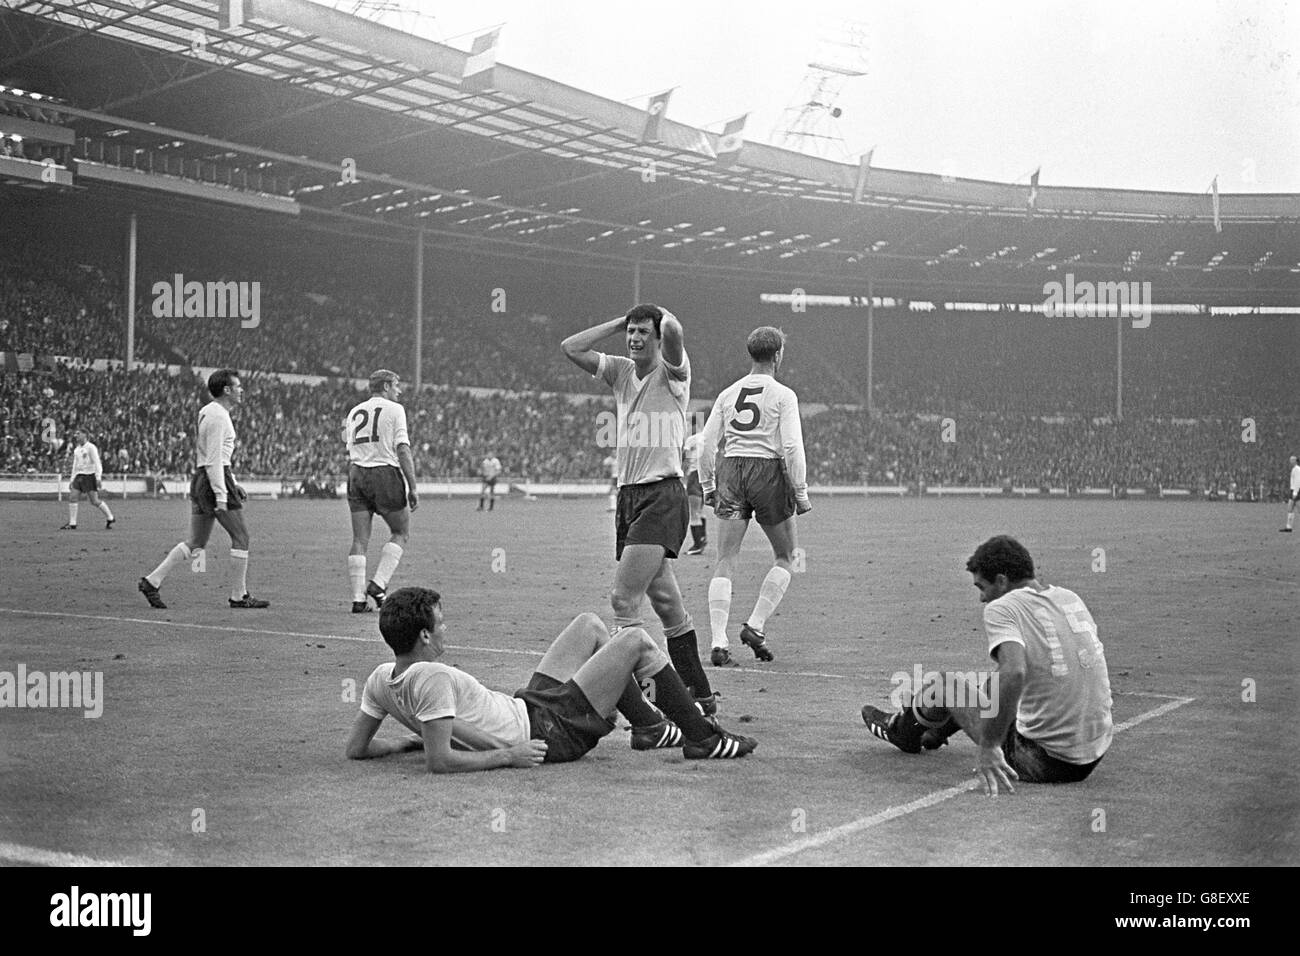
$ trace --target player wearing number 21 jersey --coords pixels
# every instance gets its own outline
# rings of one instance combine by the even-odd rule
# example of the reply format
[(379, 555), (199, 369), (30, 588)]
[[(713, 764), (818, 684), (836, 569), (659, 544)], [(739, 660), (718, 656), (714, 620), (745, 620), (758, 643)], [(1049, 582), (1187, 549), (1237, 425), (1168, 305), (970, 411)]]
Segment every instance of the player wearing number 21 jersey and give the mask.
[[(344, 422), (343, 436), (350, 459), (348, 497), (353, 536), (348, 559), (348, 572), (352, 595), (352, 613), (362, 613), (370, 610), (367, 595), (380, 607), (389, 581), (396, 569), (409, 538), (409, 514), (418, 507), (414, 466), (404, 407), (396, 401), (401, 393), (399, 377), (392, 371), (381, 369), (372, 373), (369, 384), (370, 396), (350, 410)], [(390, 540), (383, 546), (377, 568), (370, 581), (366, 583), (367, 553), (373, 517), (378, 513), (390, 528)]]
[(755, 516), (771, 543), (775, 563), (764, 579), (754, 608), (739, 636), (761, 662), (775, 659), (766, 641), (765, 624), (782, 599), (789, 584), (797, 541), (794, 515), (811, 510), (806, 484), (806, 465), (797, 395), (774, 377), (784, 356), (785, 334), (773, 327), (760, 327), (751, 333), (746, 344), (752, 363), (751, 372), (722, 392), (715, 402), (701, 436), (699, 470), (706, 503), (712, 505), (719, 520), (719, 557), (709, 591), (712, 643), (711, 660), (715, 667), (732, 665), (726, 631), (730, 609), (732, 581), (749, 519)]

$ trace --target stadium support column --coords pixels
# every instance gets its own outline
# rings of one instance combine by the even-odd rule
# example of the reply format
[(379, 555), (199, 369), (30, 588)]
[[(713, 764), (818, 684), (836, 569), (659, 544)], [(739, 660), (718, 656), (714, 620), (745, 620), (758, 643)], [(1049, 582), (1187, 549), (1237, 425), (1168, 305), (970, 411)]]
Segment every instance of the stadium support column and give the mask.
[(874, 297), (872, 280), (868, 277), (867, 284), (867, 355), (866, 360), (867, 382), (867, 409), (869, 414), (873, 409), (874, 324)]
[(1117, 367), (1116, 390), (1116, 421), (1120, 423), (1123, 419), (1123, 401), (1122, 397), (1123, 387), (1123, 365), (1122, 344), (1123, 310), (1117, 310)]
[(422, 329), (423, 295), (424, 243), (424, 231), (422, 227), (417, 233), (415, 250), (414, 291), (414, 372), (413, 380), (415, 389), (418, 393), (422, 383)]
[(129, 217), (126, 270), (126, 300), (125, 304), (126, 318), (126, 366), (129, 371), (135, 359), (135, 321), (137, 254), (137, 214), (132, 212)]
[(634, 261), (633, 276), (633, 306), (640, 304), (641, 300), (640, 292), (641, 280), (641, 264), (639, 259)]

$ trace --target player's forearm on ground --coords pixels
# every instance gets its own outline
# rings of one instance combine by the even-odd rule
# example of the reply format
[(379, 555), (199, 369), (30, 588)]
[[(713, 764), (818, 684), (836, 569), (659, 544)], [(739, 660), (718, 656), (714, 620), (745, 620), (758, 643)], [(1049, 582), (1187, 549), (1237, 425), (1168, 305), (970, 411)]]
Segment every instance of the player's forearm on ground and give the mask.
[(428, 771), (435, 774), (479, 771), (509, 767), (512, 759), (509, 749), (496, 749), (485, 751), (457, 751), (449, 748), (443, 753), (426, 753), (426, 766)]
[(407, 483), (409, 492), (416, 492), (416, 478), (412, 452), (409, 445), (401, 444), (396, 449), (400, 466)]
[(395, 754), (416, 750), (423, 748), (423, 743), (419, 738), (407, 737), (397, 740), (377, 740), (373, 739), (368, 743), (364, 752), (347, 754), (352, 759), (375, 759)]
[(982, 746), (989, 747), (1001, 745), (1016, 716), (1025, 681), (1024, 674), (1016, 671), (1004, 673), (999, 671), (997, 677), (998, 691), (997, 712), (984, 722)]
[(601, 341), (623, 328), (626, 321), (625, 317), (620, 316), (571, 335), (562, 341), (561, 347), (565, 354), (571, 357), (575, 354), (592, 350)]

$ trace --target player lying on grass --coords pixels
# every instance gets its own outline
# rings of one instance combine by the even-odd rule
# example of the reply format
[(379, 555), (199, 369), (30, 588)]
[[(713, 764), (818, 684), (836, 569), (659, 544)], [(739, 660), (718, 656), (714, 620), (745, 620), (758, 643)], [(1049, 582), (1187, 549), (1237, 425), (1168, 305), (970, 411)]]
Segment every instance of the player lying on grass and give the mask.
[(980, 546), (966, 564), (982, 601), (990, 655), (999, 666), (983, 689), (972, 686), (971, 675), (940, 675), (892, 716), (870, 705), (862, 707), (862, 717), (872, 733), (909, 753), (938, 748), (957, 730), (965, 730), (978, 745), (977, 771), (988, 794), (995, 797), (1001, 787), (1013, 792), (1012, 779), (1042, 783), (1078, 782), (1086, 778), (1101, 760), (1112, 740), (1111, 694), (1105, 657), (1093, 618), (1079, 595), (1063, 587), (1041, 585), (1035, 578), (1033, 559), (1021, 544), (1009, 536), (995, 536)]
[[(365, 684), (360, 708), (345, 750), (349, 759), (366, 759), (423, 748), (429, 772), (444, 773), (512, 767), (527, 768), (545, 762), (566, 762), (580, 758), (615, 728), (612, 715), (617, 708), (633, 724), (632, 747), (643, 751), (682, 744), (686, 759), (741, 758), (754, 750), (757, 741), (724, 731), (714, 719), (703, 716), (665, 654), (642, 628), (623, 628), (612, 638), (596, 613), (579, 614), (554, 640), (525, 687), (512, 696), (486, 688), (465, 671), (437, 662), (444, 652), (446, 628), (438, 591), (408, 586), (389, 594), (381, 607), (379, 627), (396, 660), (376, 667)], [(391, 715), (419, 737), (392, 741), (373, 740), (385, 717)], [(661, 713), (646, 702), (637, 680), (652, 680)]]

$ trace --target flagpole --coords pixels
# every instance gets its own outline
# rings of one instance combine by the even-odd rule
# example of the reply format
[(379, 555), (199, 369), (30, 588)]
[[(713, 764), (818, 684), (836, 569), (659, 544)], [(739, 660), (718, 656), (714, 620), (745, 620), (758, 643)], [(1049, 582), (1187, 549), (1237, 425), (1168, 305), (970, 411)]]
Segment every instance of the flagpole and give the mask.
[(874, 299), (872, 278), (868, 275), (867, 286), (868, 305), (867, 318), (867, 408), (869, 415), (873, 409), (874, 322)]

